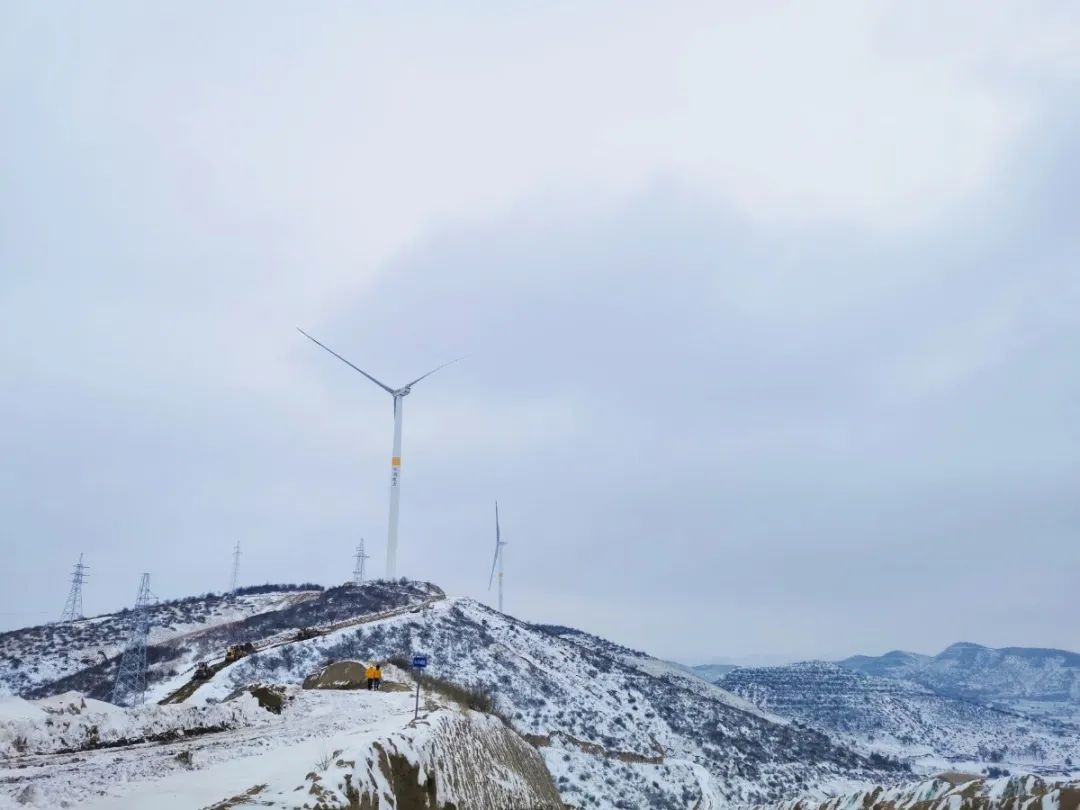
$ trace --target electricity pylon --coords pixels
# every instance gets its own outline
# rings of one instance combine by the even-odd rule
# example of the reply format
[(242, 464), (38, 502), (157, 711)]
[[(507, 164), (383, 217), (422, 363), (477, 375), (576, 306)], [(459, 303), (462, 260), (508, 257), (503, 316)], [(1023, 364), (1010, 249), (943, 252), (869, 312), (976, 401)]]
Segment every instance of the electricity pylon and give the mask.
[(353, 585), (358, 586), (363, 584), (365, 572), (365, 563), (369, 556), (365, 553), (364, 539), (361, 539), (354, 556), (355, 560), (355, 565), (353, 573)]
[(132, 706), (141, 704), (145, 697), (145, 687), (147, 644), (150, 621), (150, 607), (153, 597), (150, 591), (150, 573), (143, 573), (136, 603), (131, 615), (131, 628), (128, 639), (120, 664), (112, 696), (112, 703), (122, 706)]
[(238, 587), (239, 562), (241, 553), (239, 541), (237, 541), (234, 548), (233, 557), (233, 562), (230, 593), (235, 593)]
[(61, 623), (74, 621), (84, 618), (82, 596), (82, 584), (86, 581), (88, 567), (83, 562), (83, 554), (80, 554), (79, 560), (74, 567), (72, 577), (70, 589), (60, 621)]

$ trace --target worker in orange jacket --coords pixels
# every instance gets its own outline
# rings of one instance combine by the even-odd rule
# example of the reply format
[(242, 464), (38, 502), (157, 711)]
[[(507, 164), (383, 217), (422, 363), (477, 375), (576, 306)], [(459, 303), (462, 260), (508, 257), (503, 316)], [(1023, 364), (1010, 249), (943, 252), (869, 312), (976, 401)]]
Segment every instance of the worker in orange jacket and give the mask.
[(380, 663), (376, 663), (374, 669), (374, 690), (381, 690), (381, 684), (383, 675)]
[(369, 664), (366, 669), (366, 675), (367, 689), (370, 691), (376, 688), (377, 668), (375, 665)]

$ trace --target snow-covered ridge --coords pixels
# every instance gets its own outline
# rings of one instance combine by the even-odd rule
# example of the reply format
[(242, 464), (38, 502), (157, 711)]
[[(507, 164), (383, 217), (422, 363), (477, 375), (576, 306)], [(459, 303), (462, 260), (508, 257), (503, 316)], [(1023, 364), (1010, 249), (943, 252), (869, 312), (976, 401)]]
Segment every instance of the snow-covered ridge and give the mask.
[(899, 680), (867, 676), (830, 663), (808, 662), (778, 667), (739, 668), (724, 676), (719, 684), (768, 709), (829, 733), (860, 750), (902, 758), (923, 772), (958, 766), (979, 771), (992, 767), (1049, 773), (1068, 773), (1080, 757), (1080, 730), (1066, 724), (1041, 721), (965, 700), (943, 696), (921, 685)]
[(932, 657), (897, 651), (879, 657), (857, 656), (839, 662), (841, 666), (867, 674), (915, 681), (942, 694), (993, 703), (1012, 703), (1018, 701), (1036, 701), (1080, 703), (1080, 654), (1062, 650), (1018, 647), (994, 649), (967, 642), (960, 642)]
[[(190, 669), (194, 662), (204, 658), (221, 658), (229, 645), (244, 642), (263, 643), (276, 637), (289, 638), (300, 628), (311, 626), (330, 627), (362, 615), (419, 604), (443, 594), (431, 583), (371, 581), (360, 587), (349, 585), (317, 591), (286, 590), (226, 597), (212, 594), (158, 605), (152, 611), (147, 680), (150, 685)], [(98, 699), (109, 699), (129, 627), (128, 614), (122, 613), (86, 621), (17, 631), (0, 637), (0, 688), (31, 699), (74, 690)], [(86, 643), (88, 632), (94, 655), (78, 645)]]
[(627, 666), (659, 679), (665, 680), (678, 688), (695, 691), (709, 698), (722, 701), (737, 709), (758, 715), (772, 722), (786, 724), (787, 719), (772, 713), (730, 691), (721, 688), (716, 684), (705, 681), (691, 669), (649, 655), (641, 651), (634, 650), (582, 631), (563, 627), (540, 625), (541, 629), (555, 634), (567, 640), (617, 660)]
[[(49, 624), (0, 633), (0, 693), (28, 695), (81, 671), (102, 665), (122, 653), (130, 628), (130, 613), (126, 610), (72, 622)], [(240, 621), (255, 615), (279, 610), (316, 598), (319, 591), (286, 590), (232, 595), (211, 594), (156, 603), (151, 609), (149, 643), (154, 644), (181, 643), (184, 637), (213, 627)]]
[[(443, 708), (427, 711), (418, 723), (390, 729), (373, 728), (366, 733), (336, 739), (325, 768), (305, 770), (306, 763), (301, 764), (290, 774), (282, 774), (256, 793), (259, 803), (275, 807), (296, 807), (298, 793), (328, 807), (379, 806), (392, 810), (399, 808), (451, 806), (479, 810), (562, 810), (563, 803), (546, 767), (535, 749), (496, 718), (466, 710)], [(422, 795), (424, 804), (415, 803)]]
[[(493, 691), (496, 706), (516, 731), (536, 741), (565, 801), (571, 805), (604, 808), (625, 807), (682, 808), (699, 801), (701, 809), (769, 797), (778, 798), (841, 781), (878, 781), (899, 776), (886, 762), (876, 766), (820, 733), (777, 720), (723, 690), (672, 672), (669, 664), (583, 634), (569, 634), (520, 622), (467, 599), (436, 601), (427, 611), (405, 612), (261, 652), (221, 669), (188, 698), (197, 703), (216, 700), (245, 684), (257, 681), (297, 684), (331, 660), (387, 660), (422, 650), (430, 655), (430, 673), (465, 686)], [(187, 678), (185, 674), (161, 684), (155, 695), (180, 687)]]
[(766, 805), (758, 805), (752, 810), (1078, 810), (1080, 806), (1080, 782), (1067, 780), (1049, 781), (1033, 776), (984, 780), (954, 773), (920, 783), (890, 787), (878, 787), (846, 793), (827, 800), (801, 799)]

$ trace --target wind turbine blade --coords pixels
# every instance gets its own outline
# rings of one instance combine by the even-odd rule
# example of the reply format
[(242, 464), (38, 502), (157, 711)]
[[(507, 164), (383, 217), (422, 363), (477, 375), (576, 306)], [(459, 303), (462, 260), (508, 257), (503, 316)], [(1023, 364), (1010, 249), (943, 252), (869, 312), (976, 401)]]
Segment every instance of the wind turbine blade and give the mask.
[(491, 572), (489, 579), (489, 586), (488, 590), (490, 591), (492, 585), (497, 564), (499, 551), (497, 546), (495, 555), (493, 561)]
[(427, 377), (444, 368), (463, 359), (460, 357), (445, 363), (426, 373), (420, 377), (406, 384), (403, 388), (409, 388)]
[(299, 332), (313, 342), (349, 366), (392, 395), (394, 394), (394, 390), (355, 365), (298, 327), (296, 328)]
[(495, 504), (496, 528), (496, 539), (495, 552), (491, 572), (489, 579), (489, 591), (491, 589), (500, 551), (500, 539), (499, 532), (498, 509), (497, 500)]

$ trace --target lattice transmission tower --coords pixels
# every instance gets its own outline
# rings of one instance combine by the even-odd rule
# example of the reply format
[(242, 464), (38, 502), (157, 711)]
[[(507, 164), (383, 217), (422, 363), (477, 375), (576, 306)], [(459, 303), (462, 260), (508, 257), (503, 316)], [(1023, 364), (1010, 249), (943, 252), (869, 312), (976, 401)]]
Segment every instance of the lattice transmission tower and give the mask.
[(233, 557), (233, 563), (231, 581), (230, 593), (235, 593), (238, 588), (239, 563), (241, 554), (239, 541), (237, 541), (234, 548)]
[(87, 578), (88, 566), (83, 563), (83, 554), (80, 554), (79, 560), (74, 566), (69, 593), (60, 619), (61, 623), (74, 621), (84, 618), (83, 610), (82, 587)]
[(150, 573), (143, 573), (135, 606), (131, 614), (131, 627), (128, 639), (120, 664), (111, 700), (115, 705), (126, 706), (140, 705), (145, 697), (145, 687), (147, 644), (150, 624), (150, 607), (154, 598), (150, 590)]
[(370, 555), (365, 552), (364, 540), (362, 537), (354, 555), (355, 563), (353, 574), (353, 585), (358, 586), (363, 584), (365, 573), (365, 564)]

